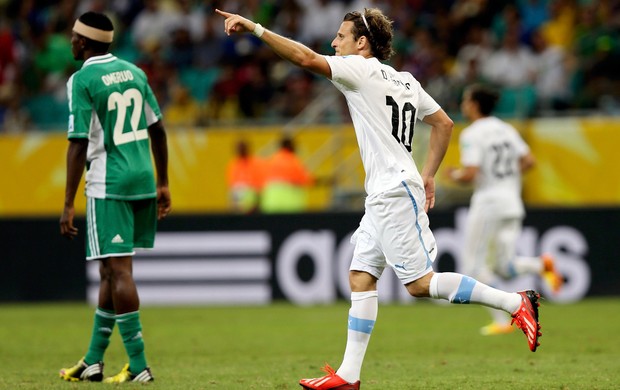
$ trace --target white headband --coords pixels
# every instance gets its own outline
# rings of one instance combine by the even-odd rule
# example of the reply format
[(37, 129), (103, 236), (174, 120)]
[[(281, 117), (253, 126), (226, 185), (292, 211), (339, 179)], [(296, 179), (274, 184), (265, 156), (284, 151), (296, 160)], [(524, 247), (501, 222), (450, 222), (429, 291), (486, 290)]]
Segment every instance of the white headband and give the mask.
[(370, 30), (369, 25), (364, 15), (365, 9), (364, 11), (360, 13), (364, 23), (369, 33), (369, 34), (373, 35), (372, 34)]
[(91, 39), (95, 41), (106, 43), (111, 43), (113, 40), (113, 31), (107, 31), (92, 27), (82, 23), (79, 19), (75, 21), (73, 31), (87, 38)]

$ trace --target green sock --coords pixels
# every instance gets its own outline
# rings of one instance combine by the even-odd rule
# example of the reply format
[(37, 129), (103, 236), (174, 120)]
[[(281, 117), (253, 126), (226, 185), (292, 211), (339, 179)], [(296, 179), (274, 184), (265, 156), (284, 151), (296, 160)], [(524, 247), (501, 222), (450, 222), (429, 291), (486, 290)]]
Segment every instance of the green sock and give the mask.
[(114, 312), (105, 309), (97, 308), (95, 312), (93, 329), (90, 343), (88, 351), (84, 359), (87, 364), (94, 364), (100, 361), (103, 361), (104, 354), (110, 342), (110, 338), (116, 321)]
[(144, 351), (144, 344), (141, 331), (142, 329), (139, 316), (139, 311), (121, 314), (116, 316), (116, 320), (118, 324), (119, 330), (127, 353), (129, 357), (129, 369), (132, 374), (138, 374), (147, 367)]

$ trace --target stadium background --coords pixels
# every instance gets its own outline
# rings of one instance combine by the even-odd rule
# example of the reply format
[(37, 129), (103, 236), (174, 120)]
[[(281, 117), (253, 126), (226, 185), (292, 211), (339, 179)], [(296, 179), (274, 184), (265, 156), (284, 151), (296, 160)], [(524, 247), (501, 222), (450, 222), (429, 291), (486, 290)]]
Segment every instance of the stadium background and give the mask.
[[(0, 247), (0, 301), (91, 300), (94, 280), (83, 261), (83, 242), (68, 243), (58, 235), (57, 221), (64, 195), (67, 108), (64, 83), (75, 68), (69, 49), (70, 27), (75, 16), (89, 9), (107, 12), (115, 20), (118, 37), (112, 52), (145, 68), (163, 109), (170, 145), (170, 173), (175, 215), (161, 224), (163, 240), (181, 239), (189, 245), (181, 249), (173, 245), (136, 258), (146, 268), (135, 267), (141, 291), (157, 290), (165, 292), (146, 299), (146, 303), (266, 303), (283, 298), (301, 304), (332, 301), (347, 295), (340, 268), (350, 252), (346, 237), (354, 230), (363, 210), (363, 174), (354, 135), (341, 97), (329, 83), (294, 69), (273, 55), (253, 37), (227, 38), (212, 10), (215, 6), (253, 17), (266, 26), (329, 54), (331, 38), (345, 11), (376, 5), (395, 18), (395, 66), (412, 72), (458, 123), (444, 166), (458, 163), (457, 136), (464, 126), (457, 108), (463, 86), (474, 81), (492, 82), (503, 93), (497, 113), (517, 126), (539, 160), (536, 169), (525, 177), (524, 195), (529, 212), (519, 250), (530, 255), (548, 249), (558, 256), (561, 269), (568, 273), (567, 290), (554, 299), (569, 302), (590, 295), (620, 295), (613, 282), (620, 271), (613, 259), (620, 230), (620, 161), (615, 153), (620, 140), (617, 70), (620, 60), (618, 1), (594, 0), (486, 1), (321, 1), (317, 0), (229, 1), (5, 1), (0, 2), (0, 30)], [(334, 177), (333, 185), (311, 187), (308, 213), (301, 215), (232, 215), (223, 172), (238, 139), (248, 140), (259, 155), (271, 154), (283, 133), (294, 137), (300, 156), (316, 176)], [(459, 226), (467, 201), (468, 191), (452, 187), (439, 179), (438, 204), (431, 218), (444, 251), (437, 266), (458, 269)], [(492, 64), (506, 54), (505, 47), (516, 35), (519, 50), (528, 52), (497, 75)], [(423, 161), (429, 130), (420, 125), (414, 138), (416, 161)], [(240, 277), (219, 272), (234, 261), (253, 272)], [(397, 289), (388, 287), (386, 300), (406, 300)], [(83, 215), (84, 199), (78, 195), (78, 211)], [(230, 242), (229, 247), (218, 247), (213, 243)], [(524, 74), (518, 79), (503, 76)]]

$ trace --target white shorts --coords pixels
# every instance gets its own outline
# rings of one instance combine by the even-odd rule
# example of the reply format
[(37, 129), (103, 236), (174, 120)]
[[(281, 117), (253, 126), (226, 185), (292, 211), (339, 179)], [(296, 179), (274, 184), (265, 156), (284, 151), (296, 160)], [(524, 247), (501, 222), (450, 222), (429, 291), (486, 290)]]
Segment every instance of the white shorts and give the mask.
[(350, 268), (353, 271), (364, 271), (379, 279), (386, 265), (391, 267), (404, 285), (416, 280), (432, 271), (432, 264), (437, 254), (436, 241), (429, 227), (428, 217), (424, 209), (425, 199), (424, 189), (409, 181), (403, 181), (399, 186), (391, 190), (369, 196), (365, 203), (365, 213), (356, 232), (352, 236), (351, 241), (355, 246), (353, 258)]
[(498, 217), (496, 213), (483, 206), (473, 204), (469, 211), (466, 228), (463, 256), (463, 273), (475, 278), (483, 283), (490, 284), (499, 276), (503, 278), (510, 278), (514, 276), (512, 265), (516, 252), (516, 243), (522, 228), (522, 217)]

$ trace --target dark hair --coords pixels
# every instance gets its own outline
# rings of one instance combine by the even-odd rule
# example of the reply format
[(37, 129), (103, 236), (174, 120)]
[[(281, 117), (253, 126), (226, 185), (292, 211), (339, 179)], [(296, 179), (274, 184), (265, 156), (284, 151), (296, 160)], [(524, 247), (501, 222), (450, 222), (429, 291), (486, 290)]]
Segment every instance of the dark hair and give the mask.
[[(106, 15), (90, 11), (81, 15), (78, 19), (83, 23), (88, 26), (99, 29), (105, 31), (113, 31), (114, 29), (113, 25), (111, 21)], [(93, 50), (94, 52), (99, 53), (104, 53), (108, 51), (111, 43), (99, 42), (86, 37), (81, 36), (86, 40), (86, 46)]]
[[(394, 53), (392, 46), (393, 32), (393, 21), (386, 16), (378, 8), (365, 8), (363, 12), (363, 18), (361, 13), (357, 11), (350, 12), (345, 15), (343, 21), (353, 21), (352, 33), (356, 41), (362, 36), (366, 36), (370, 44), (372, 54), (380, 60), (388, 60)], [(364, 18), (368, 25), (364, 22)]]
[(295, 152), (295, 147), (293, 139), (288, 136), (284, 136), (280, 141), (280, 147), (281, 149), (285, 149), (291, 152)]
[(480, 113), (484, 116), (489, 116), (495, 108), (497, 103), (499, 99), (499, 93), (491, 87), (485, 85), (479, 84), (473, 84), (465, 89), (465, 93), (468, 94), (470, 99), (478, 104), (479, 109)]
[(236, 152), (237, 156), (242, 157), (244, 158), (249, 156), (250, 154), (250, 148), (249, 144), (245, 141), (243, 140), (239, 140), (241, 141), (238, 141), (235, 147)]

